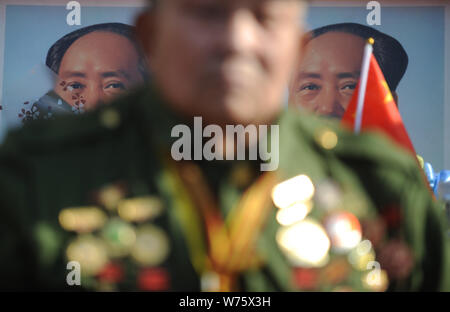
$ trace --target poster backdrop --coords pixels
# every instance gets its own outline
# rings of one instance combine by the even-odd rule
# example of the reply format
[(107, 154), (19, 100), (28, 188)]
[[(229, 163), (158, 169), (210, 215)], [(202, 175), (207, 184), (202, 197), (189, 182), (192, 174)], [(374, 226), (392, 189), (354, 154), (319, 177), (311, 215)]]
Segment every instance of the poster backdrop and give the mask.
[[(80, 25), (68, 25), (67, 16), (71, 11), (66, 7), (69, 1), (26, 1), (25, 5), (16, 1), (0, 0), (0, 143), (8, 128), (20, 126), (30, 104), (36, 101), (54, 87), (55, 74), (44, 64), (48, 50), (58, 39), (71, 32), (87, 26), (101, 23), (118, 22), (132, 25), (136, 15), (143, 7), (132, 1), (101, 1), (101, 5), (84, 5), (82, 0)], [(448, 5), (428, 5), (418, 6), (416, 1), (410, 1), (416, 5), (411, 6), (403, 3), (397, 6), (382, 4), (380, 24), (371, 26), (394, 37), (403, 45), (409, 57), (409, 66), (397, 90), (399, 97), (399, 108), (409, 134), (418, 153), (424, 157), (425, 161), (431, 162), (436, 172), (446, 168), (444, 164), (450, 164), (450, 160), (445, 158), (445, 145), (450, 143), (445, 141), (445, 115), (450, 108), (445, 109), (445, 91), (450, 85), (445, 79), (446, 58), (450, 58), (445, 43), (450, 33), (446, 28), (449, 10)], [(336, 2), (326, 6), (313, 4), (307, 16), (307, 24), (309, 29), (335, 23), (354, 22), (366, 25), (368, 12), (365, 0), (360, 3), (346, 6)]]
[[(26, 5), (4, 4), (2, 9), (5, 17), (4, 22), (3, 61), (3, 78), (1, 103), (0, 141), (4, 138), (6, 130), (12, 127), (20, 126), (25, 112), (31, 111), (31, 105), (53, 88), (56, 76), (45, 64), (47, 53), (50, 47), (59, 39), (65, 35), (74, 31), (91, 25), (103, 23), (121, 23), (133, 25), (136, 14), (143, 8), (136, 6), (127, 6), (128, 1), (122, 1), (124, 6), (117, 6), (117, 0), (114, 6), (93, 6), (81, 5), (79, 26), (74, 16), (70, 23), (66, 20), (73, 9), (68, 10), (66, 6), (69, 1), (63, 1), (58, 5), (39, 5), (39, 1), (31, 1), (34, 5)], [(73, 26), (68, 24), (76, 22)]]
[[(381, 12), (380, 25), (372, 25), (370, 26), (393, 37), (401, 43), (408, 54), (409, 60), (408, 68), (397, 89), (399, 100), (399, 109), (406, 127), (417, 152), (433, 165), (435, 171), (449, 168), (444, 168), (444, 145), (449, 143), (444, 141), (444, 119), (445, 89), (450, 87), (445, 81), (445, 26), (445, 6), (408, 6), (403, 4), (396, 6), (381, 6)], [(362, 6), (326, 6), (314, 6), (310, 8), (307, 20), (309, 29), (337, 23), (352, 22), (367, 25), (367, 15), (371, 12), (365, 7), (365, 2), (361, 1)]]

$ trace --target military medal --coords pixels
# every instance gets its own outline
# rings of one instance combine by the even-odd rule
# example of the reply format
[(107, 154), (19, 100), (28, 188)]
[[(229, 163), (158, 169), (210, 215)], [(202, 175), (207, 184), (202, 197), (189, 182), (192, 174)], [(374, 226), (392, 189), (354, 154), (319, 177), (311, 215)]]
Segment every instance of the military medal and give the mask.
[(136, 241), (131, 251), (131, 255), (135, 261), (144, 266), (156, 266), (162, 263), (166, 259), (169, 254), (169, 240), (166, 234), (159, 228), (153, 225), (145, 225), (138, 229), (136, 237)]
[(235, 289), (236, 276), (242, 271), (259, 266), (261, 262), (255, 249), (255, 242), (262, 228), (271, 208), (269, 196), (261, 196), (261, 194), (269, 194), (275, 182), (275, 175), (270, 172), (263, 174), (252, 186), (247, 189), (239, 202), (226, 217), (230, 222), (225, 223), (215, 200), (199, 168), (191, 162), (169, 162), (162, 160), (175, 178), (176, 185), (181, 193), (189, 194), (187, 198), (201, 218), (204, 224), (207, 237), (208, 251), (208, 265), (199, 274), (210, 272), (217, 274), (219, 282), (219, 291), (230, 291)]
[(284, 253), (293, 266), (309, 268), (312, 267), (322, 267), (326, 265), (329, 259), (328, 253), (330, 248), (330, 241), (322, 225), (315, 221), (308, 218), (291, 226), (282, 228), (277, 232), (276, 239), (280, 248)]
[(314, 186), (312, 182), (308, 176), (304, 175), (300, 175), (280, 183), (275, 186), (272, 191), (272, 198), (274, 205), (280, 209), (284, 209), (290, 207), (290, 206), (300, 202), (305, 203), (311, 200), (314, 194), (315, 190)]
[(362, 233), (361, 226), (358, 220), (353, 214), (346, 212), (339, 212), (331, 214), (325, 218), (324, 223), (327, 232), (330, 238), (333, 250), (338, 253), (345, 253), (357, 246), (360, 241), (362, 237)]
[(364, 240), (355, 247), (357, 248), (352, 249), (348, 255), (348, 261), (356, 270), (361, 271), (367, 271), (368, 267), (371, 262), (375, 261), (375, 254), (370, 241), (368, 240)]
[(307, 175), (299, 175), (276, 185), (272, 191), (272, 199), (275, 206), (279, 208), (276, 217), (278, 222), (283, 226), (289, 226), (304, 219), (308, 215), (312, 208), (312, 202), (311, 200), (315, 191), (313, 183)]
[(389, 282), (387, 274), (385, 270), (381, 270), (379, 267), (375, 267), (375, 268), (368, 272), (363, 275), (362, 280), (364, 287), (372, 291), (379, 292), (385, 292), (389, 285)]
[(293, 269), (293, 273), (294, 281), (295, 286), (301, 290), (315, 290), (319, 283), (319, 270), (314, 268), (303, 268), (299, 267)]
[(118, 204), (118, 213), (121, 218), (127, 221), (141, 223), (152, 219), (158, 216), (162, 213), (163, 209), (163, 204), (160, 199), (153, 196), (148, 196), (144, 197), (140, 197), (131, 199), (121, 200)]
[(283, 226), (289, 226), (304, 219), (308, 214), (311, 210), (311, 206), (313, 206), (309, 203), (304, 203), (298, 202), (286, 208), (282, 209), (280, 209), (277, 213), (276, 218), (279, 224)]
[(118, 184), (114, 184), (102, 188), (97, 195), (97, 201), (101, 204), (108, 210), (111, 211), (117, 208), (117, 206), (120, 200), (122, 200), (125, 196), (125, 191), (123, 186)]
[(101, 231), (101, 235), (104, 239), (107, 247), (108, 248), (108, 252), (111, 257), (123, 257), (127, 255), (136, 241), (136, 234), (135, 229), (131, 225), (116, 217), (110, 220)]
[(314, 198), (315, 202), (317, 206), (326, 211), (331, 211), (336, 209), (340, 206), (342, 199), (342, 193), (337, 184), (333, 181), (325, 180), (318, 185), (316, 191)]
[(89, 233), (102, 227), (106, 221), (107, 218), (105, 213), (99, 208), (95, 207), (75, 207), (73, 208), (67, 208), (61, 211), (59, 215), (59, 222), (62, 227), (63, 228), (68, 231), (72, 231), (80, 233)]
[(103, 268), (97, 275), (98, 280), (102, 283), (107, 284), (116, 284), (122, 281), (124, 277), (124, 270), (122, 266), (116, 263), (110, 263), (103, 267)]
[(163, 268), (145, 268), (140, 271), (138, 275), (138, 286), (140, 290), (147, 291), (167, 291), (169, 288), (169, 273)]
[(69, 261), (76, 261), (80, 264), (81, 270), (81, 274), (89, 276), (98, 274), (108, 262), (108, 257), (106, 248), (102, 240), (90, 235), (85, 235), (77, 238), (69, 244), (66, 251), (67, 257)]
[(203, 273), (201, 277), (201, 291), (204, 292), (216, 292), (220, 291), (220, 275), (213, 271), (208, 271), (204, 273)]

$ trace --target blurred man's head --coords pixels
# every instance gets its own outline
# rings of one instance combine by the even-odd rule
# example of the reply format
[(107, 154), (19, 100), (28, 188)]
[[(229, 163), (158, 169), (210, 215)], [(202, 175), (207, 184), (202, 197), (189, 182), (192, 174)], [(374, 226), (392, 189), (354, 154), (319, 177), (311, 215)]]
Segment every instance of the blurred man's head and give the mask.
[(270, 122), (281, 109), (281, 99), (293, 65), (298, 56), (301, 33), (302, 14), (305, 8), (301, 0), (163, 0), (154, 2), (154, 7), (138, 19), (138, 30), (156, 82), (173, 109), (186, 117), (201, 116), (207, 123), (224, 124), (254, 124)]
[(293, 76), (290, 86), (290, 104), (297, 106), (322, 115), (341, 118), (349, 103), (359, 79), (364, 47), (366, 40), (371, 37), (375, 39), (373, 50), (374, 55), (378, 62), (389, 86), (397, 101), (396, 89), (407, 68), (408, 62), (408, 56), (400, 43), (395, 39), (370, 27), (352, 23), (344, 23), (325, 26), (312, 31), (308, 37), (303, 57)]
[(133, 26), (117, 23), (94, 25), (77, 30), (65, 36), (56, 42), (49, 50), (46, 63), (58, 76), (55, 86), (55, 91), (68, 103), (73, 105), (82, 101), (86, 109), (93, 109), (100, 101), (106, 101), (115, 96), (122, 93), (134, 85), (143, 81), (146, 76), (144, 58), (139, 52), (139, 48), (133, 37)]

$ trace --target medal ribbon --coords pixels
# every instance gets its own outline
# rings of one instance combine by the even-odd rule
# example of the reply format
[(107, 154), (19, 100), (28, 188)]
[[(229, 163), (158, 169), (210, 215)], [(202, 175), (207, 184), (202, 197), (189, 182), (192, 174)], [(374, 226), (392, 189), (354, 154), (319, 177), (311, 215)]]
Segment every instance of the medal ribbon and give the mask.
[(227, 227), (218, 208), (215, 200), (199, 167), (191, 162), (176, 162), (172, 160), (165, 163), (172, 174), (177, 175), (182, 184), (177, 187), (184, 189), (189, 196), (192, 203), (204, 224), (207, 238), (209, 263), (212, 269), (220, 277), (220, 291), (233, 291), (235, 280), (238, 273), (255, 266), (259, 264), (254, 244), (262, 229), (271, 209), (270, 198), (271, 191), (276, 182), (276, 175), (272, 172), (266, 172), (245, 192), (238, 204), (234, 206), (227, 219)]

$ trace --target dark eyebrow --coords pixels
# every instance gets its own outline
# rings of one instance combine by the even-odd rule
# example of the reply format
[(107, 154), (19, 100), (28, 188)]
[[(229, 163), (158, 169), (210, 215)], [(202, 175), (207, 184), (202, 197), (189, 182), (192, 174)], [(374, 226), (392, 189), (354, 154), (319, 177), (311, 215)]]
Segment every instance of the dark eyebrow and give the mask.
[(355, 73), (347, 72), (343, 72), (345, 73), (341, 73), (337, 74), (337, 76), (339, 79), (348, 78), (359, 78), (360, 74), (360, 72), (353, 72)]
[(101, 77), (103, 78), (118, 77), (123, 76), (128, 79), (129, 79), (129, 76), (127, 72), (123, 70), (119, 70), (117, 71), (113, 71), (105, 72), (101, 73)]
[[(360, 75), (360, 72), (342, 72), (344, 73), (339, 73), (335, 76), (340, 79), (349, 78), (354, 78), (358, 79)], [(321, 74), (308, 72), (300, 72), (298, 76), (299, 79), (311, 78), (320, 79), (322, 78)]]
[(316, 73), (305, 72), (301, 72), (300, 74), (299, 72), (298, 78), (300, 79), (309, 78), (313, 78), (320, 79), (323, 77), (320, 74)]
[(67, 72), (63, 72), (62, 76), (67, 76), (69, 78), (74, 77), (78, 77), (85, 78), (86, 76), (86, 74), (82, 72), (72, 71), (65, 71)]

